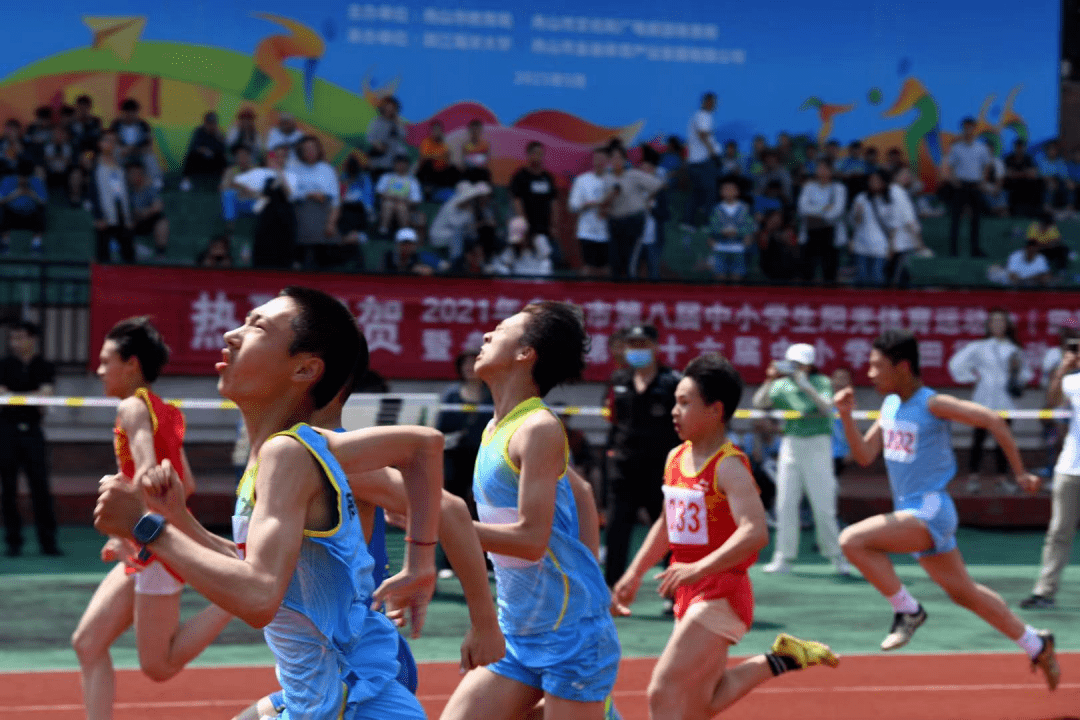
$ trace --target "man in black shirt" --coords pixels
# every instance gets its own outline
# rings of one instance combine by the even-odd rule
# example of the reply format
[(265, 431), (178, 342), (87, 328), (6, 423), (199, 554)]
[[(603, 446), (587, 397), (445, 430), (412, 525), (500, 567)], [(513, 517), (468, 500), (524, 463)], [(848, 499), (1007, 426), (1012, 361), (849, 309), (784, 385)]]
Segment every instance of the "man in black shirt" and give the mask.
[(663, 509), (663, 473), (667, 453), (680, 442), (674, 428), (671, 414), (675, 401), (674, 392), (680, 378), (677, 372), (658, 363), (658, 330), (650, 324), (632, 327), (626, 335), (624, 356), (629, 367), (615, 371), (611, 380), (611, 428), (609, 443), (611, 500), (607, 528), (605, 577), (609, 586), (614, 586), (626, 569), (630, 539), (639, 509), (644, 508), (654, 523)]
[(1020, 217), (1035, 217), (1041, 212), (1043, 203), (1043, 181), (1040, 177), (1035, 161), (1028, 152), (1026, 140), (1017, 137), (1013, 145), (1013, 151), (1005, 156), (1004, 161), (1006, 172), (1004, 188), (1008, 194), (1010, 215)]
[[(8, 556), (20, 555), (22, 545), (22, 522), (17, 503), (18, 475), (20, 467), (26, 472), (39, 544), (43, 555), (62, 555), (57, 543), (56, 521), (49, 487), (45, 440), (41, 427), (43, 412), (41, 407), (4, 406), (0, 411), (0, 482), (2, 489), (0, 500), (4, 522)], [(9, 354), (0, 361), (0, 392), (21, 395), (51, 395), (55, 379), (55, 367), (38, 355), (39, 327), (31, 322), (19, 322), (9, 331)]]
[(558, 226), (556, 214), (557, 210), (555, 201), (557, 197), (554, 178), (544, 167), (544, 145), (538, 141), (531, 141), (527, 147), (527, 163), (512, 176), (510, 188), (516, 215), (524, 217), (528, 221), (530, 233), (545, 235), (555, 248), (558, 244), (551, 232)]

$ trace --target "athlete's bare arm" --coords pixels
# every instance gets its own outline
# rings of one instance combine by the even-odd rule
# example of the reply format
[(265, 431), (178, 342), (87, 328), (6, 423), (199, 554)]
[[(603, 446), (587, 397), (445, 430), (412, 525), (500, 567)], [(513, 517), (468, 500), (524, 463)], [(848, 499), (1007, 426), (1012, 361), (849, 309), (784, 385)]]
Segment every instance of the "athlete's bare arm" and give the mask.
[(600, 537), (599, 518), (592, 487), (574, 468), (570, 467), (567, 474), (574, 497), (578, 515), (579, 525), (579, 540), (588, 547), (595, 557), (599, 560)]
[(837, 393), (833, 401), (841, 420), (853, 459), (864, 467), (870, 465), (882, 451), (883, 443), (880, 421), (875, 421), (865, 434), (861, 433), (855, 424), (852, 416), (855, 406), (853, 388), (844, 388)]
[[(145, 492), (145, 497), (148, 509), (162, 515), (174, 526), (205, 547), (225, 555), (233, 557), (239, 556), (234, 542), (209, 531), (195, 518), (186, 505), (187, 483), (182, 483), (176, 470), (167, 458), (160, 465), (160, 472), (146, 473), (139, 484)], [(190, 478), (190, 471), (185, 454), (183, 458), (185, 465), (185, 475)]]

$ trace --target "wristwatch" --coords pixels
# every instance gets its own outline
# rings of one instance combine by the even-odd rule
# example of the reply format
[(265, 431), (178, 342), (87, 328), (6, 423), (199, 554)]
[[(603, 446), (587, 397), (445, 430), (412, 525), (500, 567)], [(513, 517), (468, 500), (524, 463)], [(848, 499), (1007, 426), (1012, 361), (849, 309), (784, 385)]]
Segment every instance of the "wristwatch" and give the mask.
[(146, 546), (158, 538), (165, 528), (167, 521), (162, 515), (154, 513), (148, 513), (141, 517), (134, 527), (132, 533), (135, 541), (141, 545), (138, 559), (144, 562), (150, 559), (152, 553)]

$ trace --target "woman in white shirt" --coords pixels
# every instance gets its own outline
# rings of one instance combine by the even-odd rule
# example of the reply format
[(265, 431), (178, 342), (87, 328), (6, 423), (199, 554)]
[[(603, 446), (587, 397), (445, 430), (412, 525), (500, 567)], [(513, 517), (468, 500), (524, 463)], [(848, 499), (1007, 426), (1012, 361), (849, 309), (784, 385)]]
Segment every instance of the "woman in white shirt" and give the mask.
[(925, 251), (922, 240), (921, 226), (912, 197), (905, 188), (912, 182), (910, 169), (900, 168), (889, 188), (890, 217), (887, 219), (893, 231), (891, 256), (886, 265), (885, 275), (887, 283), (892, 287), (907, 288), (910, 282), (909, 258)]
[(851, 213), (854, 230), (851, 248), (855, 261), (856, 274), (855, 281), (857, 285), (881, 287), (885, 282), (885, 264), (891, 253), (893, 230), (888, 218), (892, 213), (888, 183), (883, 171), (875, 170), (867, 178), (867, 190), (856, 196)]
[[(1003, 309), (991, 309), (988, 314), (986, 338), (968, 344), (949, 359), (949, 371), (955, 381), (964, 384), (975, 383), (972, 401), (994, 410), (1012, 410), (1016, 408), (1014, 398), (1020, 397), (1023, 389), (1032, 379), (1032, 373), (1024, 361), (1020, 346), (1016, 339), (1015, 328), (1007, 311)], [(974, 427), (969, 458), (968, 492), (977, 493), (980, 487), (980, 471), (987, 430)], [(995, 445), (995, 457), (1001, 487), (1010, 493), (1014, 487), (1008, 479), (1006, 459), (1000, 447)]]
[(310, 135), (304, 137), (298, 144), (297, 161), (289, 166), (293, 176), (293, 199), (296, 206), (297, 224), (297, 244), (302, 251), (302, 261), (305, 266), (328, 264), (314, 257), (325, 253), (309, 251), (312, 247), (338, 244), (337, 222), (340, 206), (340, 185), (334, 168), (324, 160), (322, 147), (317, 137)]
[(508, 231), (509, 246), (493, 260), (492, 266), (495, 273), (502, 275), (547, 276), (551, 274), (553, 268), (551, 259), (552, 249), (550, 242), (545, 235), (532, 233), (525, 218), (519, 216), (512, 219), (509, 224)]
[(814, 176), (805, 183), (798, 199), (797, 210), (800, 221), (798, 238), (802, 251), (801, 273), (804, 281), (813, 280), (817, 264), (821, 265), (823, 281), (828, 284), (835, 284), (839, 260), (838, 248), (847, 244), (846, 227), (842, 219), (848, 201), (844, 185), (832, 180), (832, 167), (824, 160), (817, 163)]

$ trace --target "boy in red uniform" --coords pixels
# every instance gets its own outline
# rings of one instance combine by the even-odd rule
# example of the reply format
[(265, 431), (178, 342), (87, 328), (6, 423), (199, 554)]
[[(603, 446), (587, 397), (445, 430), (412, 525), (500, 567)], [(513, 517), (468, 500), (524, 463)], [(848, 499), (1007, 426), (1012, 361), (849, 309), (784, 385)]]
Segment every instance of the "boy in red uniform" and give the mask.
[(780, 634), (768, 654), (755, 656), (727, 669), (728, 648), (741, 640), (752, 623), (753, 597), (751, 584), (746, 571), (768, 541), (765, 513), (746, 456), (726, 439), (727, 425), (742, 396), (742, 379), (726, 359), (710, 352), (691, 361), (675, 390), (676, 401), (672, 414), (677, 433), (684, 442), (669, 453), (664, 474), (665, 515), (656, 522), (629, 567), (614, 589), (615, 612), (627, 615), (645, 573), (670, 550), (673, 562), (659, 576), (661, 596), (675, 596), (676, 627), (654, 670), (648, 690), (650, 718), (668, 720), (712, 717), (741, 698), (756, 686), (784, 672), (822, 664), (835, 667), (839, 660), (826, 645)]
[[(109, 649), (115, 640), (134, 623), (141, 669), (151, 678), (161, 682), (175, 675), (219, 634), (232, 617), (213, 604), (183, 624), (180, 619), (181, 580), (165, 566), (149, 557), (139, 556), (131, 544), (110, 537), (102, 551), (103, 562), (119, 561), (97, 588), (71, 640), (79, 660), (87, 720), (111, 719), (116, 684)], [(186, 423), (180, 410), (162, 401), (150, 388), (168, 359), (168, 347), (146, 317), (124, 319), (108, 332), (100, 353), (98, 373), (107, 396), (120, 398), (114, 432), (114, 447), (119, 473), (135, 481), (167, 458), (179, 472), (188, 497), (194, 489), (193, 477), (182, 445)]]

